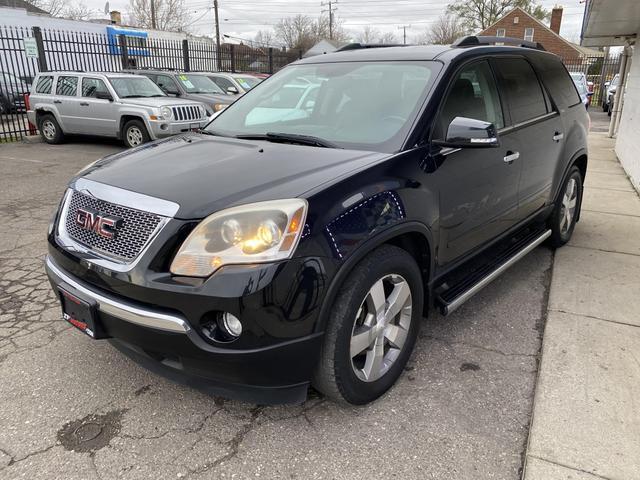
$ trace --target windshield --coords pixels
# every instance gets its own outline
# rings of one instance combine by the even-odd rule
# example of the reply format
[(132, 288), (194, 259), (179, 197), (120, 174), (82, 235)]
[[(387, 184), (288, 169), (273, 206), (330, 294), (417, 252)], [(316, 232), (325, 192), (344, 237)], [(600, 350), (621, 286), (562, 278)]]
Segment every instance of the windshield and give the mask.
[(214, 82), (204, 75), (181, 74), (176, 77), (187, 93), (202, 94), (225, 94)]
[(344, 148), (391, 152), (399, 150), (430, 89), (440, 64), (435, 62), (419, 61), (408, 62), (371, 62), (327, 63), (291, 66), (282, 70), (247, 93), (212, 121), (205, 129), (210, 133), (226, 136), (264, 135), (273, 132), (288, 134), (313, 136)]
[(110, 78), (109, 81), (120, 98), (153, 97), (162, 97), (166, 96), (156, 84), (148, 78), (143, 76), (139, 76), (137, 77), (120, 77)]
[(261, 81), (260, 79), (253, 77), (235, 77), (235, 79), (242, 88), (248, 91), (249, 90), (259, 84)]

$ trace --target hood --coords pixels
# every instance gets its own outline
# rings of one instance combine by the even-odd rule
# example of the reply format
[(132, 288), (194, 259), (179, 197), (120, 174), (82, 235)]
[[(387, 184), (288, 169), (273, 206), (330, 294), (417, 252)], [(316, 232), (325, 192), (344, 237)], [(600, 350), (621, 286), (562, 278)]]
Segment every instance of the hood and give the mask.
[(235, 205), (266, 200), (301, 197), (306, 192), (324, 183), (335, 180), (348, 173), (388, 157), (388, 154), (360, 151), (314, 147), (216, 137), (199, 134), (186, 134), (151, 143), (104, 158), (84, 173), (82, 177), (95, 181), (178, 203), (181, 207), (175, 217), (185, 219), (200, 219), (216, 211)]
[(232, 104), (235, 100), (234, 96), (227, 95), (221, 94), (194, 94), (190, 93), (184, 96), (190, 100), (194, 100), (205, 104), (209, 107), (216, 103), (227, 104)]
[(134, 98), (126, 98), (120, 99), (120, 103), (156, 108), (166, 106), (195, 105), (199, 105), (200, 103), (195, 101), (183, 99), (177, 99), (174, 97), (170, 97), (165, 97)]

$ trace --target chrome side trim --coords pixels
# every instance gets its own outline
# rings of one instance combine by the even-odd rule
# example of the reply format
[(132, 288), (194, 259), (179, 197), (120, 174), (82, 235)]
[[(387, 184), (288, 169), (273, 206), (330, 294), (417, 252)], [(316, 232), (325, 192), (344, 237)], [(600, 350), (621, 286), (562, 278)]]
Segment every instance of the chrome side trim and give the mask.
[(515, 255), (502, 264), (481, 280), (452, 301), (450, 303), (443, 306), (443, 314), (448, 315), (452, 313), (464, 303), (507, 270), (510, 267), (516, 263), (548, 238), (551, 234), (551, 230), (547, 230), (527, 245)]
[(81, 193), (92, 196), (98, 199), (134, 209), (156, 214), (165, 217), (174, 217), (180, 207), (177, 203), (157, 198), (131, 191), (97, 182), (84, 178), (77, 178), (69, 187)]
[(60, 269), (47, 254), (45, 262), (48, 275), (53, 279), (55, 283), (63, 283), (94, 300), (98, 303), (98, 309), (110, 315), (129, 322), (146, 327), (167, 331), (179, 333), (187, 333), (190, 329), (188, 324), (182, 317), (160, 313), (126, 304), (120, 301), (103, 294), (98, 293), (84, 286)]

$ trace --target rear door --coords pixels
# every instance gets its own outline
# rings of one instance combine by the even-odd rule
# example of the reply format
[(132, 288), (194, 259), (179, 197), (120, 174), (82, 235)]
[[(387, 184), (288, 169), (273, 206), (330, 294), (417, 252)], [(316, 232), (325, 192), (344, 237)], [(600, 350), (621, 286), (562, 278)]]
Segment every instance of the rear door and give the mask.
[(82, 119), (79, 118), (80, 112), (80, 100), (78, 96), (78, 76), (74, 76), (58, 75), (55, 94), (53, 102), (60, 116), (62, 130), (66, 133), (80, 133), (82, 129)]
[[(517, 187), (520, 174), (520, 163), (504, 161), (506, 146), (502, 145), (496, 148), (467, 148), (457, 149), (445, 148), (436, 154), (437, 161), (440, 165), (434, 173), (436, 182), (440, 187), (440, 245), (438, 255), (438, 264), (443, 265), (453, 261), (494, 238), (506, 230), (514, 223), (518, 205)], [(433, 139), (444, 139), (448, 125), (456, 117), (466, 117), (493, 123), (499, 131), (503, 129), (506, 121), (494, 76), (488, 61), (482, 59), (465, 66), (454, 76), (435, 122)]]
[(99, 93), (107, 93), (113, 95), (109, 90), (105, 83), (102, 79), (91, 77), (83, 77), (81, 81), (79, 109), (79, 115), (82, 119), (81, 133), (93, 135), (110, 136), (115, 136), (117, 132), (117, 120), (115, 117), (115, 107), (112, 101), (96, 98)]
[(562, 151), (564, 135), (564, 129), (559, 113), (551, 101), (532, 66), (524, 57), (510, 57), (508, 58), (495, 58), (492, 62), (498, 77), (499, 86), (505, 98), (511, 119), (511, 125), (501, 133), (501, 138), (509, 139), (509, 149), (519, 157), (515, 161), (521, 163), (521, 173), (518, 183), (519, 199), (518, 220), (523, 220), (535, 213), (551, 200), (552, 185), (556, 168)]

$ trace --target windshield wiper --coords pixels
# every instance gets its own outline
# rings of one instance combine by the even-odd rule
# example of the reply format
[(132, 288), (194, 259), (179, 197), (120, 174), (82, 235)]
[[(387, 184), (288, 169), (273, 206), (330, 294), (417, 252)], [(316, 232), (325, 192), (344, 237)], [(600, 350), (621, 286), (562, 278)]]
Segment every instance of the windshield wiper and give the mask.
[(234, 138), (250, 140), (264, 140), (276, 142), (284, 142), (328, 148), (341, 148), (336, 144), (327, 140), (317, 137), (308, 135), (288, 133), (268, 132), (265, 134), (258, 134), (238, 135)]

